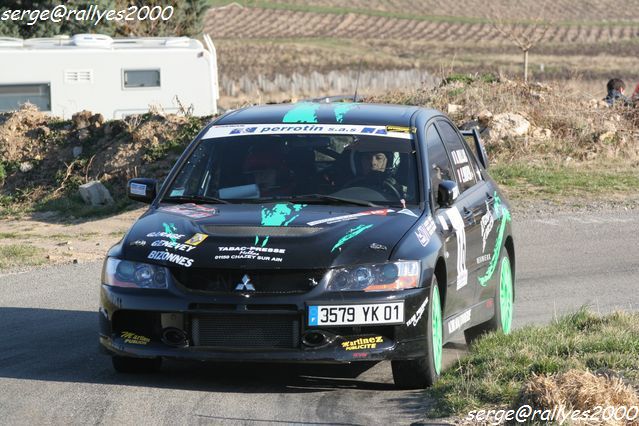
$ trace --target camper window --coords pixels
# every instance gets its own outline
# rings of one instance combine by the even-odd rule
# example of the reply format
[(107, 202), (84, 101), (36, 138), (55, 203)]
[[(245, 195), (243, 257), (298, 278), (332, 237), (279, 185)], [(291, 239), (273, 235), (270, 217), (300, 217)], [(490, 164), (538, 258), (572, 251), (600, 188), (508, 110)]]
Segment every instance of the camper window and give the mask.
[(123, 84), (124, 88), (132, 88), (155, 87), (160, 87), (160, 70), (124, 70), (123, 75)]
[(19, 109), (22, 104), (29, 103), (36, 105), (40, 111), (51, 111), (50, 85), (47, 82), (42, 84), (26, 84), (4, 85), (0, 85), (0, 112), (10, 111)]

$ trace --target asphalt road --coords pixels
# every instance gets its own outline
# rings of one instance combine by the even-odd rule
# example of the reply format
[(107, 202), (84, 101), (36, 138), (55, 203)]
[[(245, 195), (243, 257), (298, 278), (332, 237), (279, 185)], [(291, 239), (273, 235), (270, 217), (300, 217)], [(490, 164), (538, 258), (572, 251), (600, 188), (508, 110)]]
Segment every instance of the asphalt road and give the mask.
[[(149, 376), (127, 376), (114, 373), (108, 358), (97, 351), (97, 307), (100, 263), (46, 268), (0, 276), (0, 424), (93, 424), (245, 424), (250, 425), (295, 423), (308, 425), (331, 424), (405, 424), (422, 419), (430, 403), (420, 391), (394, 391), (389, 363), (355, 367), (270, 365), (226, 365), (202, 363), (166, 363), (162, 373)], [(517, 256), (517, 284), (515, 326), (549, 322), (557, 315), (572, 311), (585, 304), (604, 313), (619, 308), (634, 310), (639, 308), (637, 281), (639, 277), (639, 214), (631, 211), (515, 220)], [(446, 349), (448, 363), (453, 362), (464, 349), (462, 344)]]

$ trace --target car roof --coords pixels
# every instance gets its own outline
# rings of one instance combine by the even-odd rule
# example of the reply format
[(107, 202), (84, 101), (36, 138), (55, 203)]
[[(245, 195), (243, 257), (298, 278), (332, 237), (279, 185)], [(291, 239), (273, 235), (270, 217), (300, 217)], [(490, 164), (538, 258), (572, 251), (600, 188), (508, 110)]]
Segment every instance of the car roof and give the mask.
[(339, 102), (331, 103), (299, 102), (300, 103), (256, 106), (249, 107), (227, 113), (215, 122), (215, 125), (250, 124), (297, 123), (337, 124), (354, 125), (410, 126), (412, 116), (417, 112), (426, 114), (428, 120), (430, 116), (441, 115), (440, 111), (413, 106), (382, 104)]

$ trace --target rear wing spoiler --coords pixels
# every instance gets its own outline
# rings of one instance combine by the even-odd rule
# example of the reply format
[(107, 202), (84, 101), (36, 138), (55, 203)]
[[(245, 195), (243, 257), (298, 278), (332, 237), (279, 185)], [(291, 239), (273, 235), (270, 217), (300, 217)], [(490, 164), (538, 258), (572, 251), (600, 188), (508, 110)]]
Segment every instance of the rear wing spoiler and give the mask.
[(471, 137), (473, 138), (477, 154), (479, 158), (478, 159), (484, 169), (488, 169), (488, 158), (485, 149), (481, 140), (480, 135), (478, 129), (475, 128), (471, 130), (460, 130), (461, 134), (465, 137)]

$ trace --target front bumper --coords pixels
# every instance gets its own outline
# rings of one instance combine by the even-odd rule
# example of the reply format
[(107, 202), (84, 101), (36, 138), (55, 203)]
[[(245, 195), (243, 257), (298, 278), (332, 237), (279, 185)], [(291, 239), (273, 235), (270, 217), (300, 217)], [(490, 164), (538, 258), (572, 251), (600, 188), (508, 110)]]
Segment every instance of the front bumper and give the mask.
[[(317, 289), (306, 294), (284, 295), (253, 295), (248, 293), (216, 295), (197, 293), (173, 286), (168, 290), (130, 289), (101, 285), (100, 344), (105, 351), (113, 355), (150, 358), (159, 357), (182, 359), (220, 361), (310, 362), (346, 363), (344, 362), (414, 359), (426, 354), (426, 317), (423, 307), (430, 289), (422, 288), (397, 292), (361, 293), (331, 293)], [(403, 324), (384, 324), (348, 326), (308, 326), (308, 306), (318, 305), (380, 304), (400, 301), (404, 303)], [(270, 323), (279, 319), (290, 321), (292, 332), (284, 347), (265, 343), (257, 347), (246, 347), (245, 343), (235, 345), (244, 324)], [(219, 318), (224, 322), (220, 327), (228, 326), (228, 335), (236, 339), (227, 344), (198, 342), (199, 319)], [(183, 331), (188, 344), (178, 346), (167, 343), (163, 336), (167, 316), (179, 321), (170, 325)], [(421, 306), (421, 316), (416, 325), (405, 325), (409, 320), (414, 318)], [(320, 343), (312, 342), (313, 333), (317, 338), (317, 332), (323, 336)], [(252, 339), (252, 327), (246, 326), (247, 339)]]

